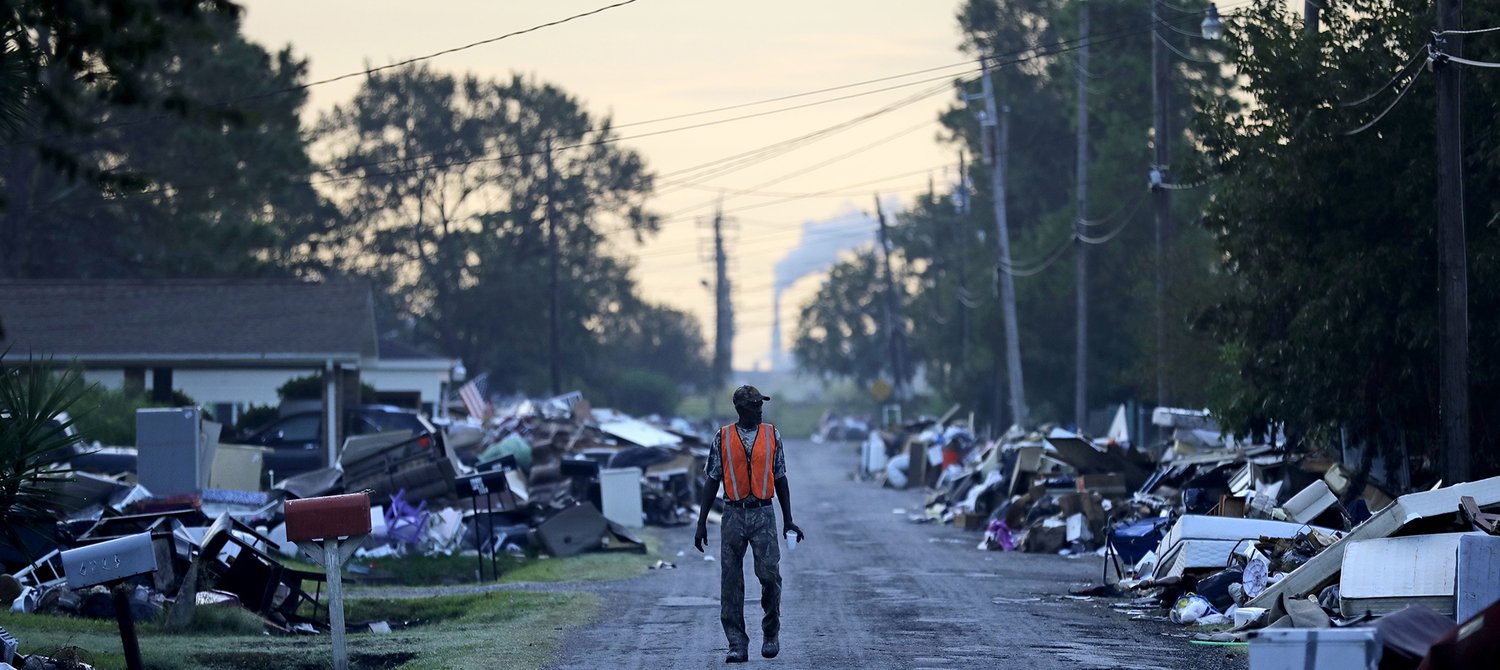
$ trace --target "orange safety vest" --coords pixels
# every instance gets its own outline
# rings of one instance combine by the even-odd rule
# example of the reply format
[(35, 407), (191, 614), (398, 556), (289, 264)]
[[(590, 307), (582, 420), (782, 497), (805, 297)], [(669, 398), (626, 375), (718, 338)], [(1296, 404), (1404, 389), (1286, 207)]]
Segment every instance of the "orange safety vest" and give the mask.
[(723, 480), (726, 500), (737, 501), (752, 496), (759, 499), (771, 499), (774, 494), (774, 462), (776, 446), (774, 425), (763, 423), (758, 426), (757, 435), (748, 456), (738, 430), (732, 424), (721, 427), (721, 459), (723, 466)]

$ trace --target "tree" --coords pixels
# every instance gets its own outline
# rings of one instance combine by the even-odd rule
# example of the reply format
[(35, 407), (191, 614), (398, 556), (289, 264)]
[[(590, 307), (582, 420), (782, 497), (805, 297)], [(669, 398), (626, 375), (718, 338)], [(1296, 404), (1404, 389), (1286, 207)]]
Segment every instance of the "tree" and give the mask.
[[(1413, 462), (1420, 480), (1437, 428), (1437, 274), (1432, 83), (1422, 76), (1396, 105), (1395, 89), (1421, 73), (1421, 66), (1390, 84), (1391, 77), (1425, 50), (1434, 20), (1428, 3), (1351, 0), (1323, 12), (1323, 33), (1310, 38), (1280, 3), (1260, 2), (1229, 31), (1232, 58), (1254, 103), (1237, 115), (1211, 103), (1199, 120), (1218, 185), (1203, 223), (1223, 257), (1230, 290), (1200, 321), (1238, 375), (1223, 386), (1213, 406), (1235, 428), (1284, 422), (1290, 435), (1325, 444), (1370, 445), (1393, 465)], [(1500, 238), (1492, 217), (1500, 201), (1492, 191), (1468, 189), (1473, 443), (1489, 471), (1495, 471), (1500, 412), (1481, 400), (1500, 390), (1497, 356)], [(1464, 74), (1466, 180), (1470, 185), (1493, 183), (1500, 176), (1495, 107), (1500, 81), (1482, 71)], [(1465, 41), (1465, 58), (1500, 61), (1500, 44), (1475, 38)], [(1500, 10), (1478, 2), (1467, 7), (1466, 25), (1500, 25)]]
[[(594, 386), (629, 367), (619, 359), (642, 355), (676, 384), (693, 381), (702, 339), (684, 316), (640, 302), (628, 263), (606, 253), (606, 240), (615, 235), (643, 236), (656, 231), (658, 221), (641, 206), (653, 183), (640, 155), (615, 145), (609, 118), (596, 119), (562, 89), (516, 76), (504, 82), (452, 76), (418, 65), (372, 74), (350, 104), (338, 106), (318, 124), (318, 140), (327, 155), (345, 225), (321, 239), (323, 256), (348, 271), (373, 277), (389, 300), (389, 309), (414, 323), (410, 333), (520, 389), (543, 390), (548, 382), (549, 247), (547, 243), (548, 217), (556, 227), (559, 252), (561, 338), (566, 383)], [(691, 347), (686, 355), (665, 356), (671, 346)]]
[[(47, 130), (34, 142), (16, 142), (0, 148), (0, 189), (6, 206), (0, 212), (0, 277), (195, 277), (276, 274), (299, 269), (295, 240), (324, 225), (329, 216), (309, 182), (312, 166), (307, 156), (297, 115), (305, 96), (296, 86), (305, 75), (305, 64), (286, 50), (274, 55), (244, 40), (233, 12), (183, 15), (169, 14), (154, 19), (152, 31), (164, 31), (151, 52), (131, 61), (127, 92), (113, 89), (126, 83), (96, 74), (63, 93), (31, 96), (26, 107), (31, 126)], [(45, 52), (69, 52), (69, 47), (48, 39), (36, 47)]]
[(883, 299), (880, 265), (874, 252), (867, 250), (835, 265), (824, 284), (804, 308), (793, 338), (792, 352), (799, 367), (824, 376), (851, 379), (862, 385), (873, 381), (889, 371), (886, 337), (881, 321)]
[(53, 467), (60, 454), (69, 453), (82, 437), (69, 431), (72, 421), (63, 415), (76, 405), (85, 389), (79, 371), (69, 369), (54, 377), (42, 365), (10, 366), (0, 354), (0, 534), (6, 542), (24, 551), (31, 543), (31, 536), (49, 533), (68, 506), (57, 485), (67, 479), (67, 470)]

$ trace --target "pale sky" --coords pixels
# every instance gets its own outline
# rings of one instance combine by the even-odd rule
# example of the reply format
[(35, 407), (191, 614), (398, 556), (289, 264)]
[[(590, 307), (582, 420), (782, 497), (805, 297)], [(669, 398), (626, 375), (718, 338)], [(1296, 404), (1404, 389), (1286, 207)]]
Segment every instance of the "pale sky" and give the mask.
[[(501, 78), (517, 72), (558, 85), (581, 99), (592, 114), (611, 114), (618, 126), (947, 66), (953, 67), (826, 93), (723, 112), (619, 129), (627, 137), (867, 92), (851, 99), (700, 128), (625, 141), (660, 176), (758, 149), (850, 121), (936, 88), (966, 71), (954, 17), (961, 0), (640, 0), (593, 16), (427, 61), (433, 69)], [(903, 202), (926, 190), (929, 176), (941, 185), (955, 178), (956, 153), (937, 142), (936, 116), (952, 97), (944, 90), (764, 160), (709, 178), (688, 174), (662, 178), (651, 208), (668, 218), (661, 234), (642, 247), (623, 240), (616, 253), (637, 258), (636, 275), (646, 298), (693, 312), (711, 343), (713, 296), (699, 281), (713, 279), (710, 221), (717, 192), (724, 191), (736, 312), (735, 368), (765, 368), (769, 362), (773, 273), (778, 262), (804, 241), (826, 247), (835, 239), (852, 245), (873, 240), (873, 218), (866, 237), (848, 219), (873, 209), (874, 193)], [(273, 50), (289, 44), (310, 62), (309, 80), (323, 79), (471, 43), (611, 4), (615, 0), (436, 0), (428, 1), (243, 0), (247, 36)], [(354, 78), (311, 89), (307, 120), (352, 97), (361, 80)], [(782, 298), (783, 332), (787, 334), (823, 276), (818, 272), (799, 281)], [(817, 222), (841, 219), (821, 232)]]

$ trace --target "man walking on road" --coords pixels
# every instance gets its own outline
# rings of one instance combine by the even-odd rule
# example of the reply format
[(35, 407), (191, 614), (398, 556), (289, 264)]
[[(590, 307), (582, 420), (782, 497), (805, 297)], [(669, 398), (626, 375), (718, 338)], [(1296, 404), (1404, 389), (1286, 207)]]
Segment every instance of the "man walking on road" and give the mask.
[(725, 506), (721, 524), (721, 620), (729, 646), (726, 663), (747, 662), (749, 641), (744, 620), (744, 594), (743, 561), (747, 544), (753, 552), (754, 571), (762, 587), (762, 657), (775, 658), (779, 652), (780, 602), (779, 544), (771, 498), (779, 499), (783, 521), (783, 537), (795, 533), (794, 541), (805, 540), (805, 535), (793, 521), (781, 436), (772, 424), (762, 422), (762, 404), (772, 398), (762, 395), (755, 387), (746, 385), (734, 390), (733, 403), (739, 418), (737, 422), (720, 428), (710, 448), (705, 473), (707, 480), (700, 499), (700, 513), (694, 544), (701, 553), (708, 544), (707, 516), (722, 484), (725, 491)]

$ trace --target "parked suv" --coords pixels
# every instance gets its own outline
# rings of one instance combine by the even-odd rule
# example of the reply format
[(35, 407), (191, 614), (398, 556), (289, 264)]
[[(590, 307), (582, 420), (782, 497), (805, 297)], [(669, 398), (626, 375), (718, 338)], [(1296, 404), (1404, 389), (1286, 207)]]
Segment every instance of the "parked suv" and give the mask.
[[(323, 439), (323, 412), (307, 411), (287, 415), (252, 433), (234, 441), (241, 444), (268, 447), (272, 450), (265, 455), (264, 466), (266, 470), (273, 471), (277, 480), (324, 467), (325, 451)], [(349, 436), (396, 431), (407, 431), (417, 438), (420, 446), (441, 446), (442, 433), (418, 412), (387, 405), (368, 405), (347, 409), (345, 416), (345, 434)]]

